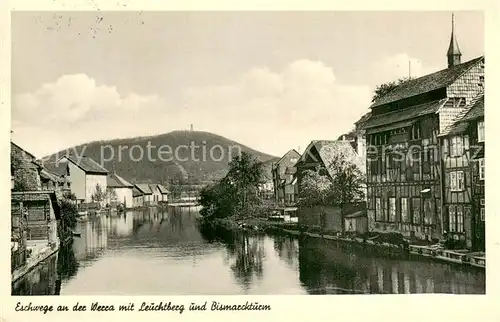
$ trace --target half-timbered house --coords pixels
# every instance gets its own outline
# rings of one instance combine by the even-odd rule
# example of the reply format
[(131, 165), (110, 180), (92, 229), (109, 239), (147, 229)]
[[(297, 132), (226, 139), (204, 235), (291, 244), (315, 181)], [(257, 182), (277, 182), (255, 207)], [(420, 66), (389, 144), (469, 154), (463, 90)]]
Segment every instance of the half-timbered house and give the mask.
[(272, 171), (274, 195), (276, 202), (288, 204), (296, 202), (296, 181), (294, 176), (296, 171), (294, 167), (295, 163), (299, 160), (301, 154), (294, 149), (290, 150), (284, 155), (275, 163), (272, 166)]
[(445, 229), (449, 235), (457, 241), (459, 245), (477, 250), (484, 250), (485, 233), (484, 201), (484, 93), (480, 93), (458, 116), (455, 121), (440, 133), (443, 164), (443, 221)]
[(452, 32), (448, 55), (448, 68), (417, 78), (408, 80), (376, 100), (371, 106), (371, 115), (363, 126), (368, 146), (367, 151), (367, 212), (370, 231), (389, 232), (398, 232), (410, 238), (434, 240), (442, 236), (444, 225), (441, 210), (442, 195), (441, 184), (441, 161), (438, 140), (439, 133), (453, 122), (456, 117), (482, 89), (484, 78), (484, 57), (479, 57), (463, 63), (460, 60), (461, 55), (452, 27)]

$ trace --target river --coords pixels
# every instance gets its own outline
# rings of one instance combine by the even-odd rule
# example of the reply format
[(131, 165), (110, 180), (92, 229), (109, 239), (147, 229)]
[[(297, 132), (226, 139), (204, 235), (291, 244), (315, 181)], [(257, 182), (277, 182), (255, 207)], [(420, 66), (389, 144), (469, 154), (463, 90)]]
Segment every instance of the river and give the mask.
[(242, 233), (219, 236), (199, 230), (196, 220), (198, 214), (196, 210), (177, 208), (162, 212), (154, 207), (144, 211), (111, 216), (100, 216), (78, 224), (76, 231), (81, 233), (81, 237), (75, 237), (72, 244), (61, 247), (58, 253), (41, 264), (12, 286), (12, 295), (195, 295), (278, 294), (428, 293), (485, 294), (485, 270), (425, 260), (391, 259), (338, 247), (334, 242), (312, 238), (300, 240), (294, 237), (282, 236), (249, 236)]

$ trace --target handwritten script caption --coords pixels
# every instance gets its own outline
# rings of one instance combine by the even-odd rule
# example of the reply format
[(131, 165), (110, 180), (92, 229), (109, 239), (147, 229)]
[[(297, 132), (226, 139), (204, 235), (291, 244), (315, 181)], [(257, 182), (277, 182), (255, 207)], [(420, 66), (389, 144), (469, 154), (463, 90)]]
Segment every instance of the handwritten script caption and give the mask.
[(169, 301), (154, 303), (143, 302), (137, 303), (131, 302), (124, 304), (104, 304), (100, 302), (92, 302), (90, 305), (77, 302), (73, 306), (61, 305), (52, 305), (27, 303), (17, 302), (15, 309), (16, 312), (39, 312), (45, 314), (52, 312), (116, 312), (130, 312), (134, 311), (141, 312), (156, 312), (160, 311), (167, 312), (175, 312), (182, 315), (187, 307), (187, 311), (271, 311), (271, 305), (260, 304), (257, 302), (247, 302), (243, 304), (227, 304), (215, 301), (200, 303), (196, 303), (192, 302), (185, 306), (184, 304), (176, 304)]

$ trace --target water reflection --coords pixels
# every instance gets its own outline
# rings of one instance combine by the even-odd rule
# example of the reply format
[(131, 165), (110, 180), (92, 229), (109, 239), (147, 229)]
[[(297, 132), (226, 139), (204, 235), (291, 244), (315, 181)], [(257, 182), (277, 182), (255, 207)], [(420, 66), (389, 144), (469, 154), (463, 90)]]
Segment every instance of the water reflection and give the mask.
[(17, 295), (102, 294), (319, 294), (445, 293), (466, 294), (485, 292), (485, 270), (469, 268), (429, 261), (413, 261), (406, 258), (390, 259), (339, 246), (333, 242), (311, 238), (307, 239), (285, 236), (268, 236), (256, 234), (237, 233), (215, 227), (199, 227), (196, 219), (199, 215), (187, 209), (172, 209), (165, 211), (151, 208), (140, 212), (128, 212), (120, 215), (96, 217), (78, 224), (76, 231), (82, 235), (74, 238), (73, 244), (63, 245), (57, 253), (13, 285), (12, 294)]
[(311, 294), (362, 293), (380, 294), (439, 293), (468, 294), (485, 293), (485, 277), (484, 270), (429, 261), (412, 261), (408, 259), (392, 259), (371, 257), (359, 252), (341, 248), (332, 242), (323, 240), (307, 239), (300, 241), (299, 263), (300, 277), (301, 282)]

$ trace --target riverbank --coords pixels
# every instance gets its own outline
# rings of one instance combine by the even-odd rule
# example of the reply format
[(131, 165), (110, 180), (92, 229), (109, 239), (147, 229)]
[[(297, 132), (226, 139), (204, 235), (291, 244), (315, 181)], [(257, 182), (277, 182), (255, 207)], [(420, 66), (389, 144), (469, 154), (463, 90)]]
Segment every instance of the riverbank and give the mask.
[(411, 256), (417, 259), (427, 258), (450, 263), (485, 268), (486, 262), (484, 252), (474, 252), (466, 250), (450, 250), (434, 245), (423, 246), (421, 245), (413, 245), (402, 239), (395, 234), (369, 233), (360, 234), (350, 233), (343, 235), (337, 232), (324, 231), (318, 228), (313, 228), (302, 226), (296, 223), (291, 223), (276, 221), (272, 221), (267, 218), (254, 217), (248, 218), (239, 218), (235, 216), (224, 218), (211, 220), (210, 224), (222, 227), (227, 230), (240, 231), (246, 231), (252, 233), (285, 234), (302, 238), (317, 238), (334, 241), (343, 245), (361, 248), (366, 251), (392, 256)]

